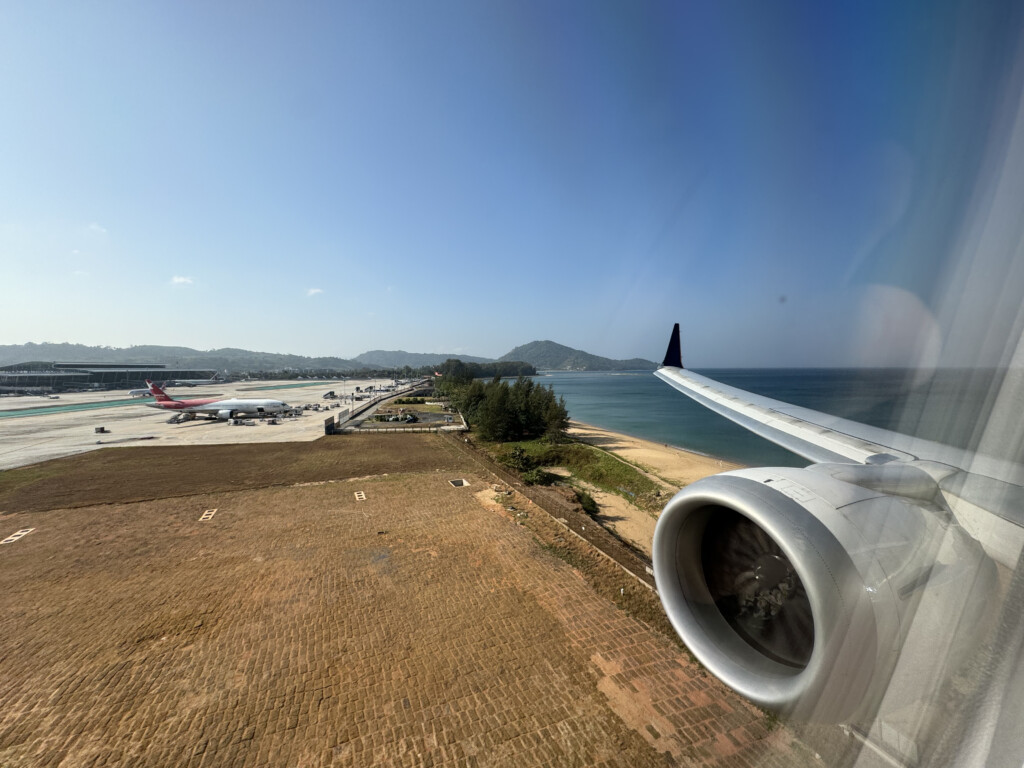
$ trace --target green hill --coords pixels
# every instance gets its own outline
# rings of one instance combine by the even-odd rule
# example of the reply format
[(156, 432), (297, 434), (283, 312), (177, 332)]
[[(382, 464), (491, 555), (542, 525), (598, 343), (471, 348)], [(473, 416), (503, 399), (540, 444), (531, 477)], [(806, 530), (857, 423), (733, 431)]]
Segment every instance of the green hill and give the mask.
[[(175, 346), (142, 345), (122, 348), (61, 343), (30, 343), (19, 345), (0, 345), (0, 367), (33, 361), (76, 363), (159, 363), (181, 368), (212, 369), (220, 372), (293, 371), (317, 370), (347, 372), (363, 369), (388, 369), (409, 367), (438, 366), (448, 359), (455, 358), (467, 363), (492, 363), (492, 359), (468, 355), (376, 350), (366, 352), (351, 360), (334, 357), (310, 357), (227, 348), (204, 351)], [(534, 341), (516, 348), (500, 358), (497, 362), (525, 362), (541, 370), (580, 370), (601, 371), (657, 369), (655, 363), (644, 359), (613, 360), (591, 354), (549, 341)]]
[(531, 364), (540, 370), (610, 371), (629, 370), (654, 370), (658, 367), (653, 361), (637, 358), (622, 360), (616, 360), (594, 355), (547, 340), (531, 342), (517, 347), (499, 359), (499, 361), (523, 361)]
[(186, 347), (147, 345), (120, 348), (61, 343), (30, 343), (21, 345), (0, 345), (0, 366), (36, 361), (72, 363), (157, 363), (183, 368), (212, 369), (217, 371), (302, 370), (327, 370), (350, 371), (365, 367), (352, 361), (334, 357), (309, 357), (285, 354), (260, 352), (229, 348), (201, 351)]

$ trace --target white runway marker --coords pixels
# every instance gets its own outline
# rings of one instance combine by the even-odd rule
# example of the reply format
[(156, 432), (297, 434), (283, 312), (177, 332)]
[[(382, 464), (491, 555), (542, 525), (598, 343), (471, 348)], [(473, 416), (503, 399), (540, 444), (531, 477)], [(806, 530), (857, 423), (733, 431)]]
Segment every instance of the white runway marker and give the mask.
[(199, 521), (207, 521), (213, 518), (214, 514), (217, 512), (217, 508), (212, 508), (214, 509), (209, 509), (205, 511), (199, 519)]
[(34, 528), (29, 528), (27, 529), (22, 529), (2, 540), (0, 544), (8, 544), (13, 543), (28, 534), (35, 530)]

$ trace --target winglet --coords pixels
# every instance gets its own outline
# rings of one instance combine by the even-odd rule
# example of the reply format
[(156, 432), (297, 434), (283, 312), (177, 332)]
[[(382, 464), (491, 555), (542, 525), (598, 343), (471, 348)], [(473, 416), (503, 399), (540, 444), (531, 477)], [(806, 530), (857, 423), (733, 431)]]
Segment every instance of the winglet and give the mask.
[(679, 325), (677, 322), (674, 326), (666, 354), (661, 367), (670, 367), (683, 368), (681, 357), (681, 349), (680, 340)]

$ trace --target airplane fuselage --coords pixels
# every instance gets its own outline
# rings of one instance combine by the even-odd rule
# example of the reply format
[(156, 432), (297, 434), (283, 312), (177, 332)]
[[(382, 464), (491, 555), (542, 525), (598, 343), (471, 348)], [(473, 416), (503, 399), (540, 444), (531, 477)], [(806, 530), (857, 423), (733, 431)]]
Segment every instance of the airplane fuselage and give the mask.
[(242, 415), (260, 415), (281, 413), (290, 409), (289, 405), (279, 400), (267, 399), (245, 399), (232, 398), (222, 399), (165, 400), (145, 404), (150, 407), (200, 415), (206, 415), (212, 418), (227, 419)]

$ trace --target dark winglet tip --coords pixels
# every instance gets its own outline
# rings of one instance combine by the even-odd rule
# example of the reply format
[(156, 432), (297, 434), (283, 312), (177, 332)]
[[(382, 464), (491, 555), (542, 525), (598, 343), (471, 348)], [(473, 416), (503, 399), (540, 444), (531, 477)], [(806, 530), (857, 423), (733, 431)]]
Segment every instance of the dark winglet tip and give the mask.
[(674, 326), (666, 354), (661, 367), (670, 367), (683, 368), (681, 357), (681, 350), (679, 325), (677, 322)]

